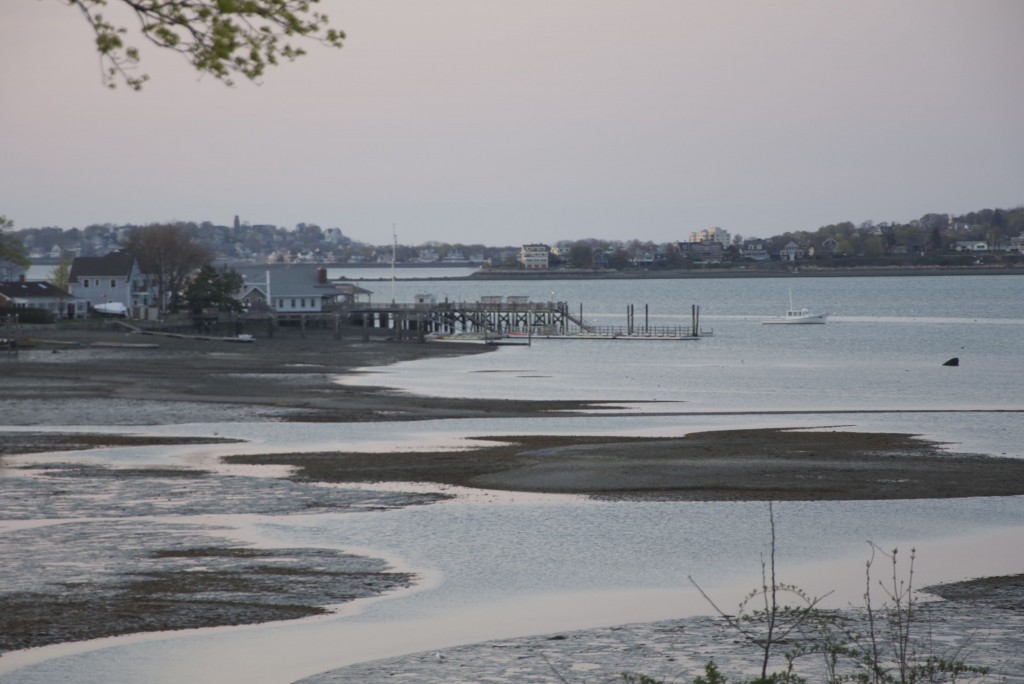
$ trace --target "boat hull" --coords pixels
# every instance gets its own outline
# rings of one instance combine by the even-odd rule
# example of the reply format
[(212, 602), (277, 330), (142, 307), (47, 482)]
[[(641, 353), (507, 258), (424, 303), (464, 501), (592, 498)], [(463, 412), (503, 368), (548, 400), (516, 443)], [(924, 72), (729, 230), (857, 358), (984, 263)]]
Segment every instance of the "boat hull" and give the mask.
[(812, 315), (795, 316), (765, 320), (761, 322), (766, 325), (795, 325), (818, 324), (825, 324), (828, 314), (810, 314)]

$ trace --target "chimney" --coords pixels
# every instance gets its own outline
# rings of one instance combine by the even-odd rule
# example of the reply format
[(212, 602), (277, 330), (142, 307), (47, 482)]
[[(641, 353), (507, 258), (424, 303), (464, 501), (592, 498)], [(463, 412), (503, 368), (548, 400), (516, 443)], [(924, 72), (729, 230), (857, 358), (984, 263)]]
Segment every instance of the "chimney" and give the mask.
[(317, 268), (317, 283), (321, 285), (327, 284), (327, 268)]

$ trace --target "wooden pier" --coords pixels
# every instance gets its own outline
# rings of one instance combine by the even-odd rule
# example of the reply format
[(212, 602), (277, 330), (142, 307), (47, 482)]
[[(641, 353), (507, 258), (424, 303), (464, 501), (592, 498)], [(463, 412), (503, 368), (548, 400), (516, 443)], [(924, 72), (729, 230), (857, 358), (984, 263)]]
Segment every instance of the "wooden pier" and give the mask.
[(633, 306), (627, 308), (627, 324), (623, 326), (598, 326), (587, 323), (581, 313), (573, 313), (566, 302), (531, 302), (522, 297), (484, 297), (476, 302), (436, 302), (425, 296), (412, 303), (370, 304), (352, 306), (349, 310), (350, 320), (367, 328), (387, 328), (393, 330), (396, 338), (420, 336), (479, 336), (492, 339), (510, 335), (549, 339), (688, 340), (711, 335), (711, 331), (701, 331), (699, 324), (699, 306), (692, 306), (690, 326), (650, 326), (646, 308), (643, 323), (637, 322)]

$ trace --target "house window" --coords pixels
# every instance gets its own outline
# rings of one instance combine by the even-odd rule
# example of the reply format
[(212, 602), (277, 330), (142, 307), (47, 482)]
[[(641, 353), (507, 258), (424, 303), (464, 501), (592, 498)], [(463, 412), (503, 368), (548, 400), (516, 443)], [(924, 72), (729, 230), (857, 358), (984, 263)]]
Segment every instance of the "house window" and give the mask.
[(112, 288), (116, 288), (117, 286), (116, 280), (111, 279), (110, 286)]
[(86, 278), (84, 281), (83, 279), (83, 286), (84, 288), (88, 288), (89, 286), (89, 282)]
[(291, 299), (291, 308), (295, 308), (296, 306), (296, 301), (293, 297), (293, 299)]

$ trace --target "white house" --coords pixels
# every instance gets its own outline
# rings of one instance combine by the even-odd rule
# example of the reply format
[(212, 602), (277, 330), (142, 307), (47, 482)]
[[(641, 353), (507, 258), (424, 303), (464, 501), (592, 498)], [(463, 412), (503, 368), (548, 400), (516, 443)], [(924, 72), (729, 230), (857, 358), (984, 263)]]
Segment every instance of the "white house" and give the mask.
[(549, 268), (549, 263), (550, 247), (545, 244), (526, 244), (522, 245), (519, 256), (519, 260), (526, 269), (545, 269)]
[(1009, 247), (1009, 251), (1019, 254), (1024, 254), (1024, 233), (1019, 234), (1021, 235), (1010, 238)]
[(70, 318), (86, 315), (86, 302), (76, 299), (68, 292), (46, 281), (28, 281), (22, 277), (14, 281), (0, 282), (0, 313), (12, 309), (16, 314), (18, 309), (31, 308), (49, 311), (57, 318)]
[(957, 251), (980, 252), (987, 252), (989, 249), (989, 244), (985, 241), (956, 241), (953, 246), (953, 250)]
[(798, 244), (793, 241), (789, 241), (779, 252), (779, 256), (782, 261), (795, 261), (804, 257), (805, 253), (803, 249)]
[(86, 302), (89, 309), (101, 304), (119, 303), (131, 308), (158, 307), (156, 290), (139, 268), (136, 260), (129, 252), (117, 251), (101, 257), (77, 257), (72, 262), (69, 279), (69, 290), (73, 296)]
[(767, 246), (766, 240), (754, 238), (756, 239), (749, 239), (744, 241), (741, 248), (741, 254), (744, 259), (752, 261), (766, 261), (770, 259), (770, 255)]

